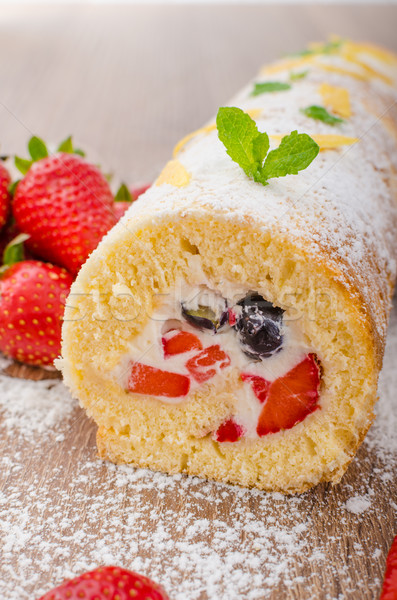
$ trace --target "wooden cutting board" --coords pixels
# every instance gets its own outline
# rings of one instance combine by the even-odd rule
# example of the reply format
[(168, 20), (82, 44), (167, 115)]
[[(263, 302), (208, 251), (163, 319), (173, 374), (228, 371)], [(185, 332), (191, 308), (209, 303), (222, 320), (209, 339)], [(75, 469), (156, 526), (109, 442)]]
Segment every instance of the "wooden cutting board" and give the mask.
[[(64, 578), (103, 563), (117, 563), (146, 573), (164, 584), (172, 598), (228, 600), (235, 598), (372, 600), (379, 595), (387, 550), (397, 529), (397, 480), (394, 461), (375, 437), (382, 435), (380, 426), (358, 453), (342, 483), (334, 488), (322, 486), (300, 497), (288, 498), (204, 482), (194, 478), (165, 476), (106, 465), (96, 459), (94, 426), (77, 406), (59, 410), (63, 400), (56, 374), (14, 364), (6, 368), (0, 393), (9, 398), (2, 414), (0, 476), (0, 596), (12, 600), (32, 599)], [(397, 7), (391, 6), (144, 6), (16, 7), (11, 4), (0, 9), (0, 112), (2, 153), (24, 154), (27, 139), (33, 133), (55, 142), (74, 132), (79, 145), (95, 150), (92, 155), (128, 183), (152, 180), (169, 156), (176, 141), (201, 125), (265, 62), (333, 33), (379, 42), (397, 52)], [(24, 413), (19, 377), (34, 380), (48, 379), (29, 395)], [(396, 315), (387, 364), (389, 387), (394, 368), (397, 334)], [(35, 393), (41, 411), (34, 415)], [(29, 414), (36, 430), (29, 433)]]

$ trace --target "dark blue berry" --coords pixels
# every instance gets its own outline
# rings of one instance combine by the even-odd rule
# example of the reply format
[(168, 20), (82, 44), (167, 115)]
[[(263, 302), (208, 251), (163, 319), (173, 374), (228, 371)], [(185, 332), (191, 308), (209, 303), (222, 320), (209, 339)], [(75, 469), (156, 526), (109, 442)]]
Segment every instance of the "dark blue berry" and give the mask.
[(235, 327), (239, 341), (242, 347), (243, 352), (254, 359), (259, 359), (266, 358), (281, 350), (283, 339), (282, 331), (283, 315), (284, 311), (280, 308), (274, 306), (257, 293), (251, 292), (243, 299), (238, 302), (234, 310), (236, 317)]
[(225, 309), (218, 313), (216, 313), (211, 307), (199, 305), (196, 309), (188, 309), (183, 302), (181, 306), (182, 310), (182, 314), (186, 321), (199, 330), (209, 330), (216, 334), (228, 321), (228, 313), (225, 301)]

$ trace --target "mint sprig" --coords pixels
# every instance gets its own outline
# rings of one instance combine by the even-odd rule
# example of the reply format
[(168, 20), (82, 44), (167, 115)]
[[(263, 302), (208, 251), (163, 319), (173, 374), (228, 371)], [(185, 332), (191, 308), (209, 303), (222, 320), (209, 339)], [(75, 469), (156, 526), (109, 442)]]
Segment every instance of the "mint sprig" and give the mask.
[(310, 70), (304, 70), (306, 71), (296, 72), (291, 72), (289, 76), (290, 81), (295, 81), (303, 79), (308, 75), (309, 71)]
[(312, 55), (325, 54), (331, 54), (338, 51), (344, 43), (345, 40), (341, 39), (331, 41), (312, 49), (305, 49), (301, 51), (287, 55), (293, 57), (303, 57)]
[(265, 93), (269, 93), (273, 92), (289, 90), (291, 87), (291, 85), (287, 83), (275, 81), (267, 81), (269, 82), (254, 83), (254, 88), (251, 93), (251, 96), (256, 96)]
[(269, 152), (269, 138), (267, 134), (259, 132), (255, 122), (247, 113), (236, 107), (221, 107), (218, 111), (216, 122), (220, 141), (224, 144), (228, 155), (243, 169), (247, 176), (266, 186), (269, 179), (297, 173), (301, 170), (307, 168), (317, 155), (319, 151), (319, 145), (307, 134), (300, 134), (295, 130), (281, 140), (279, 147)]
[(329, 113), (324, 107), (316, 105), (312, 105), (300, 110), (300, 111), (308, 117), (313, 119), (322, 121), (328, 124), (333, 126), (340, 123), (344, 122), (344, 120)]

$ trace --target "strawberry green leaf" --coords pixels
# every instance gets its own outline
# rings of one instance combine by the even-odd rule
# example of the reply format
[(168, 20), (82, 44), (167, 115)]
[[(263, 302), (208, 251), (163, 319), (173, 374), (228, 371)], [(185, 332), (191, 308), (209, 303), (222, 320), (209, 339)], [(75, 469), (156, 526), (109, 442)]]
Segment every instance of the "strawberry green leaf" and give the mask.
[(27, 173), (31, 166), (33, 162), (34, 161), (32, 161), (15, 156), (14, 163), (15, 163), (15, 167), (24, 175)]
[(34, 135), (29, 141), (28, 145), (28, 149), (31, 157), (34, 162), (42, 159), (48, 157), (48, 151), (44, 141)]
[(18, 183), (19, 185), (20, 179), (18, 179), (10, 184), (8, 190), (11, 196), (13, 197), (15, 193)]
[(271, 82), (255, 83), (253, 91), (251, 92), (251, 96), (256, 96), (265, 93), (281, 91), (289, 90), (292, 87), (289, 83), (277, 82)]
[(74, 154), (78, 155), (84, 158), (86, 155), (86, 153), (81, 149), (78, 148), (74, 149)]
[(344, 120), (331, 114), (323, 107), (315, 105), (312, 105), (300, 110), (300, 111), (308, 117), (313, 119), (322, 121), (328, 124), (333, 126), (337, 124), (342, 123)]
[(235, 107), (221, 107), (218, 111), (216, 121), (219, 139), (224, 145), (228, 154), (234, 162), (238, 163), (248, 176), (252, 176), (259, 166), (257, 161), (254, 156), (253, 141), (259, 134), (255, 121), (246, 113), (239, 108)]
[(127, 186), (123, 183), (122, 183), (119, 189), (116, 194), (115, 198), (114, 199), (115, 202), (132, 202), (132, 197), (130, 192)]
[(72, 140), (72, 136), (70, 136), (60, 143), (57, 149), (58, 152), (70, 153), (74, 153), (74, 150)]
[(3, 265), (8, 267), (18, 262), (24, 261), (24, 243), (30, 236), (24, 233), (19, 234), (5, 247), (3, 255)]
[(301, 170), (307, 168), (317, 155), (319, 151), (319, 146), (308, 134), (299, 134), (295, 130), (289, 135), (284, 137), (281, 141), (279, 147), (269, 152), (262, 169), (262, 174), (266, 180), (275, 177), (281, 177), (290, 174), (296, 174)]

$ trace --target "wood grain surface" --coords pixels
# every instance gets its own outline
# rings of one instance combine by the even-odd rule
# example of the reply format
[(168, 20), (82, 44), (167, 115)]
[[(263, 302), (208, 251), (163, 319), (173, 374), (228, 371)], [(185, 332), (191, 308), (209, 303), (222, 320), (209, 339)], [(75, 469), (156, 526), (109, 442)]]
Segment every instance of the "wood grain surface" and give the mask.
[[(0, 111), (1, 153), (24, 153), (28, 137), (33, 133), (55, 142), (73, 133), (79, 144), (90, 150), (106, 168), (114, 171), (119, 179), (129, 182), (152, 180), (168, 158), (175, 143), (188, 132), (200, 126), (267, 61), (302, 47), (309, 41), (324, 38), (330, 33), (378, 42), (397, 52), (397, 7), (391, 6), (211, 6), (126, 6), (16, 7), (11, 4), (0, 8)], [(292, 600), (331, 599), (373, 600), (379, 594), (386, 553), (397, 527), (392, 501), (397, 498), (397, 480), (382, 480), (382, 462), (364, 445), (341, 485), (333, 489), (323, 485), (300, 499), (300, 508), (315, 523), (290, 574), (292, 585), (282, 581), (276, 588), (263, 589), (263, 598)], [(25, 468), (13, 475), (12, 485), (20, 487), (21, 495), (32, 485), (44, 485), (50, 472), (58, 495), (73, 484), (75, 465), (95, 460), (95, 427), (77, 407), (63, 443), (55, 445), (51, 438), (43, 440), (39, 452), (7, 435), (3, 429), (0, 444), (3, 453), (18, 455)], [(232, 487), (226, 497), (215, 485), (210, 496), (193, 509), (211, 519), (227, 515), (237, 501)], [(354, 493), (360, 493), (363, 480), (374, 490), (372, 509), (359, 518), (347, 512), (341, 522), (339, 508)], [(14, 364), (7, 371), (8, 376), (41, 379), (58, 375)], [(310, 557), (320, 541), (328, 552), (321, 570), (313, 568)], [(62, 557), (53, 556), (53, 564), (42, 576), (41, 584), (49, 588), (54, 582), (53, 567), (62, 563)], [(79, 502), (73, 509), (74, 528), (86, 520), (87, 506)], [(161, 504), (182, 511), (184, 504), (177, 505), (172, 490), (162, 495)], [(26, 598), (36, 597), (37, 585), (33, 580), (25, 583)], [(253, 494), (248, 503), (252, 514), (259, 510), (260, 496)], [(10, 483), (10, 471), (0, 473), (0, 489), (5, 490)], [(127, 511), (133, 500), (125, 488), (122, 509)], [(3, 571), (0, 560), (0, 578), (6, 591), (9, 572)], [(154, 490), (146, 500), (155, 506), (160, 502)], [(175, 585), (184, 580), (182, 567), (175, 580)], [(88, 480), (86, 484), (87, 495), (95, 495)], [(199, 598), (210, 598), (204, 589)], [(361, 546), (361, 552), (354, 551), (357, 541)], [(54, 532), (50, 527), (47, 534), (49, 541)], [(246, 565), (247, 573), (258, 568)], [(59, 476), (54, 476), (54, 467), (59, 467)], [(374, 547), (382, 551), (374, 558)], [(105, 469), (101, 486), (106, 484)], [(286, 516), (275, 513), (280, 521)], [(222, 593), (217, 598), (228, 600)]]

